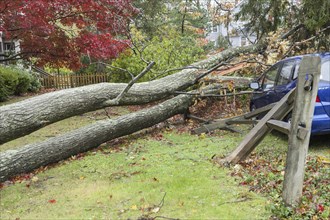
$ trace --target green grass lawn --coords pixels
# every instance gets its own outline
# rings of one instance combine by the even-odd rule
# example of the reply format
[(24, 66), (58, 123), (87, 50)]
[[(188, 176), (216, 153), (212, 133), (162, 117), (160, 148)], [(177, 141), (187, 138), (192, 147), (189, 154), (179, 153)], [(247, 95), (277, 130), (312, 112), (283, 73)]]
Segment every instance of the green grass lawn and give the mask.
[[(147, 137), (130, 140), (126, 143), (117, 146), (105, 145), (100, 150), (88, 153), (82, 158), (64, 162), (55, 167), (40, 173), (33, 179), (5, 187), (1, 192), (1, 211), (3, 219), (52, 219), (56, 218), (77, 219), (136, 219), (143, 215), (188, 219), (208, 219), (212, 218), (235, 219), (247, 219), (266, 218), (270, 215), (265, 209), (267, 200), (259, 195), (248, 191), (247, 187), (241, 187), (228, 174), (228, 170), (216, 166), (210, 161), (214, 153), (227, 153), (231, 145), (237, 144), (232, 140), (239, 138), (212, 137), (201, 138), (184, 133), (180, 134), (172, 131), (163, 133), (161, 137)], [(163, 204), (160, 204), (163, 198)]]
[[(140, 133), (105, 143), (96, 150), (88, 152), (82, 157), (76, 156), (49, 167), (38, 173), (31, 179), (18, 181), (14, 184), (7, 184), (0, 190), (0, 219), (136, 219), (143, 216), (151, 218), (210, 219), (269, 219), (272, 214), (269, 208), (271, 201), (268, 195), (252, 192), (248, 186), (242, 186), (239, 179), (231, 174), (234, 168), (224, 168), (217, 165), (210, 159), (215, 155), (226, 155), (234, 149), (242, 139), (244, 135), (225, 131), (218, 131), (214, 134), (197, 136), (173, 128), (156, 131), (145, 134)], [(11, 149), (74, 129), (107, 117), (102, 110), (70, 118), (51, 125), (31, 134), (0, 146), (1, 150)], [(268, 160), (276, 159), (280, 155), (284, 155), (287, 147), (287, 138), (280, 134), (276, 133), (267, 136), (263, 142), (256, 148), (256, 154), (261, 155)], [(330, 159), (330, 144), (327, 138), (317, 138), (311, 143), (310, 154)], [(113, 118), (122, 112), (128, 112), (127, 108), (114, 108), (111, 112)], [(240, 127), (246, 133), (249, 127)]]

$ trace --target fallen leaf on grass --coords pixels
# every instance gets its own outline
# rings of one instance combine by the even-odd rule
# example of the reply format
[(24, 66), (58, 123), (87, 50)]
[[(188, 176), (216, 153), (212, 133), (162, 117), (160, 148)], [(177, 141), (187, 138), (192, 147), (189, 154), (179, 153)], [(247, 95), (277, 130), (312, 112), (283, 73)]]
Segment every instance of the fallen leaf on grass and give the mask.
[(52, 204), (56, 203), (56, 200), (54, 199), (49, 200), (47, 201)]
[(160, 211), (160, 207), (156, 206), (158, 207), (153, 208), (151, 211), (154, 213), (158, 213)]
[(131, 210), (138, 210), (137, 205), (132, 205), (131, 208)]
[(39, 180), (37, 176), (33, 176), (35, 177), (32, 177), (31, 181), (32, 179), (32, 182), (37, 182)]
[(318, 204), (317, 207), (318, 212), (323, 212), (324, 210), (324, 206), (322, 204)]

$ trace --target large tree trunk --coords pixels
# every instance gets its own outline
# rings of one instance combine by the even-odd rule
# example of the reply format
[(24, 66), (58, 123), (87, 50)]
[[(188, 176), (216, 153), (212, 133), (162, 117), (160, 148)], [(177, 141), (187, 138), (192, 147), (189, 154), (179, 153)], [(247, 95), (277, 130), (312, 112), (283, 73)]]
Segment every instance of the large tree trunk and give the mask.
[[(42, 95), (13, 104), (0, 107), (0, 144), (28, 134), (44, 126), (69, 117), (105, 107), (105, 101), (113, 99), (125, 88), (127, 84), (111, 83), (104, 83), (93, 85), (54, 92)], [(200, 77), (200, 73), (215, 66), (220, 62), (239, 55), (239, 54), (257, 52), (261, 50), (264, 45), (252, 45), (245, 47), (228, 49), (205, 60), (192, 64), (197, 69), (186, 69), (174, 74), (161, 79), (143, 83), (134, 84), (127, 94), (121, 100), (119, 105), (140, 104), (162, 99), (172, 94), (176, 91), (183, 90), (196, 83)]]
[(111, 119), (100, 121), (95, 123), (73, 131), (47, 140), (39, 143), (27, 145), (17, 150), (10, 150), (0, 153), (0, 182), (4, 181), (11, 177), (21, 173), (27, 173), (39, 167), (65, 159), (71, 156), (98, 146), (103, 143), (109, 140), (133, 133), (142, 129), (149, 127), (165, 120), (177, 114), (185, 112), (191, 103), (193, 99), (191, 95), (179, 95), (156, 106), (130, 114), (119, 117), (113, 120)]

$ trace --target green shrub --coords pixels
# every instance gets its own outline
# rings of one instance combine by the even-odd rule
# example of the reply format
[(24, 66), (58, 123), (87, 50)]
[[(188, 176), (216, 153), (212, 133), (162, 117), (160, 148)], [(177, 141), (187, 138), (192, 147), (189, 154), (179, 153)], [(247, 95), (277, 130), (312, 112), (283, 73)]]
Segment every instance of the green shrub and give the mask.
[(20, 95), (27, 92), (31, 82), (31, 78), (29, 74), (23, 71), (17, 71), (18, 75), (18, 82), (16, 86), (14, 94), (16, 95)]
[(28, 91), (31, 92), (36, 92), (40, 90), (41, 86), (41, 84), (38, 77), (32, 74), (31, 76), (30, 74), (30, 84), (28, 88)]
[(5, 83), (5, 79), (3, 75), (1, 73), (0, 75), (0, 102), (4, 101), (8, 98), (10, 91), (8, 87)]
[(161, 77), (175, 73), (172, 71), (166, 71), (168, 70), (187, 66), (200, 59), (204, 53), (203, 49), (198, 45), (198, 41), (194, 38), (189, 36), (183, 36), (173, 33), (167, 36), (159, 37), (155, 37), (145, 42), (148, 46), (144, 47), (142, 54), (139, 54), (136, 50), (135, 52), (127, 51), (126, 53), (122, 53), (111, 65), (119, 69), (113, 68), (109, 69), (111, 82), (127, 82), (131, 80), (130, 76), (127, 72), (120, 70), (123, 69), (127, 70), (134, 75), (138, 74), (146, 67), (146, 63), (142, 62), (141, 57), (148, 61), (155, 61), (155, 66), (139, 81), (148, 81), (157, 77)]
[(28, 91), (35, 92), (39, 90), (41, 86), (41, 85), (37, 77), (32, 75), (25, 71), (14, 67), (12, 66), (4, 66), (0, 65), (0, 101), (4, 101), (11, 95), (20, 95), (27, 92)]
[(0, 73), (2, 80), (1, 79), (3, 85), (1, 85), (2, 91), (0, 95), (2, 97), (1, 100), (5, 100), (9, 97), (7, 96), (13, 95), (16, 89), (16, 87), (18, 84), (18, 74), (11, 68), (3, 66), (0, 66)]

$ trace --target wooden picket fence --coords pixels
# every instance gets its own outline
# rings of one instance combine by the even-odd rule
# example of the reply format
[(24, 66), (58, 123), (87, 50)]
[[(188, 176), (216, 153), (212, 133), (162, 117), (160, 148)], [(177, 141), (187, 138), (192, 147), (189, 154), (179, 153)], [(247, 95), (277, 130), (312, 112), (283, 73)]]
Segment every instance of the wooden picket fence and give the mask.
[(86, 85), (95, 84), (108, 81), (108, 75), (106, 74), (84, 74), (82, 75), (49, 75), (41, 76), (41, 80), (40, 78), (41, 83), (44, 88), (50, 88), (61, 89), (72, 88)]

